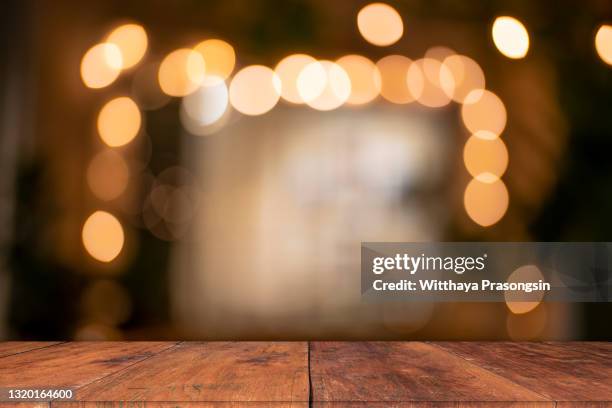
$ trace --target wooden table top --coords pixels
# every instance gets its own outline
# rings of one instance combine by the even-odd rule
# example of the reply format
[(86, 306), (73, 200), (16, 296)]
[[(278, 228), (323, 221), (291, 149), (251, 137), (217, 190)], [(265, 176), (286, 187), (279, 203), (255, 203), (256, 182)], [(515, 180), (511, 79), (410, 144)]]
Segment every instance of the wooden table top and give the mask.
[(110, 407), (141, 406), (178, 407), (286, 407), (330, 406), (337, 407), (487, 407), (612, 407), (612, 343), (596, 342), (543, 343), (479, 342), (74, 342), (69, 343), (37, 342), (0, 342), (0, 386), (5, 402), (8, 389), (72, 388), (76, 401), (33, 402), (10, 405), (22, 407)]

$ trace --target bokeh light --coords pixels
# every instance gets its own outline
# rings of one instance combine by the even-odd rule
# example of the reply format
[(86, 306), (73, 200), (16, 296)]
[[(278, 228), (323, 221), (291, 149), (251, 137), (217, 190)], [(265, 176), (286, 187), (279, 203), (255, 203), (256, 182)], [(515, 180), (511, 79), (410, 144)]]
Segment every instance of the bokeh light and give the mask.
[(514, 59), (519, 59), (525, 57), (529, 48), (529, 35), (524, 25), (518, 20), (512, 17), (507, 16), (497, 17), (492, 26), (492, 35), (494, 43), (498, 50), (506, 57)]
[(311, 107), (317, 110), (326, 111), (336, 109), (347, 101), (351, 93), (351, 84), (349, 76), (344, 69), (332, 61), (322, 60), (310, 64), (304, 68), (298, 77), (298, 91), (306, 103)]
[(103, 43), (94, 46), (87, 51), (83, 57), (81, 63), (80, 70), (82, 81), (87, 87), (96, 89), (106, 87), (115, 81), (120, 74), (123, 64), (121, 52), (119, 48), (115, 44)]
[(359, 105), (367, 103), (375, 99), (381, 91), (381, 75), (375, 64), (367, 58), (359, 55), (347, 55), (337, 60), (336, 63), (343, 68), (349, 77), (351, 85), (351, 92), (347, 101), (348, 104)]
[(141, 114), (139, 109), (135, 102), (129, 97), (118, 97), (106, 103), (102, 108), (98, 116), (97, 123), (98, 132), (102, 140), (110, 147), (116, 147), (124, 145), (130, 142), (139, 132), (141, 125)]
[(379, 46), (388, 46), (397, 42), (402, 37), (404, 29), (402, 19), (399, 13), (392, 7), (383, 3), (372, 3), (362, 8), (359, 12), (357, 18), (357, 22), (358, 30), (365, 40), (372, 44)]
[(147, 49), (148, 41), (146, 31), (141, 25), (135, 24), (126, 24), (118, 27), (109, 34), (106, 41), (111, 44), (115, 44), (120, 50), (122, 57), (122, 68), (125, 69), (135, 66), (143, 57)]
[(474, 90), (469, 93), (464, 100), (461, 110), (461, 114), (463, 122), (466, 127), (470, 132), (475, 133), (481, 131), (487, 131), (499, 135), (502, 133), (506, 125), (507, 117), (507, 113), (504, 105), (500, 98), (492, 92), (485, 90)]
[[(516, 300), (517, 297), (522, 295), (507, 290), (504, 294), (506, 305), (511, 312), (515, 314), (522, 314), (530, 312), (536, 308), (541, 302), (544, 296), (544, 291), (535, 291), (530, 293), (530, 297), (534, 297), (537, 299), (526, 301), (520, 301)], [(543, 274), (536, 265), (523, 265), (511, 273), (507, 280), (508, 283), (532, 282), (545, 281)]]
[(162, 91), (168, 95), (177, 97), (187, 95), (197, 90), (205, 79), (206, 68), (205, 61), (201, 54), (189, 49), (178, 49), (167, 55), (160, 64), (158, 75), (158, 80)]
[(118, 197), (124, 192), (127, 187), (129, 178), (129, 168), (122, 156), (118, 153), (111, 149), (107, 149), (96, 154), (88, 166), (86, 177), (90, 189), (95, 196), (104, 201), (109, 201)]
[(601, 25), (598, 30), (595, 37), (595, 47), (598, 54), (603, 61), (609, 65), (612, 65), (612, 25)]
[(277, 103), (280, 97), (282, 85), (280, 80), (273, 70), (267, 67), (260, 65), (252, 65), (244, 68), (235, 74), (231, 82), (229, 90), (229, 96), (230, 102), (235, 109), (244, 114), (253, 116), (264, 114), (273, 108)]
[(201, 42), (193, 49), (202, 56), (205, 62), (206, 72), (205, 82), (208, 84), (212, 84), (227, 79), (234, 70), (236, 58), (234, 48), (228, 43), (219, 39), (210, 39)]
[(467, 96), (471, 91), (485, 88), (485, 76), (480, 66), (471, 58), (461, 55), (450, 55), (443, 60), (443, 64), (451, 75), (452, 81), (447, 81), (445, 77), (441, 78), (442, 89), (455, 101), (459, 103), (463, 103)]
[[(420, 94), (417, 98), (417, 102), (427, 107), (434, 108), (442, 107), (449, 104), (451, 99), (448, 95), (453, 93), (448, 89), (454, 89), (454, 84), (451, 73), (446, 66), (436, 59), (429, 58), (425, 58), (416, 61), (412, 64), (416, 67), (413, 70), (419, 69), (423, 74), (423, 86)], [(446, 89), (443, 89), (443, 82)]]
[(473, 178), (466, 188), (464, 195), (464, 204), (466, 212), (471, 219), (480, 226), (487, 227), (496, 223), (503, 217), (507, 210), (509, 202), (509, 197), (507, 189), (502, 180), (496, 179), (491, 182), (485, 182), (478, 178)]
[(488, 132), (478, 132), (469, 138), (464, 147), (463, 157), (466, 168), (471, 175), (481, 181), (493, 181), (503, 175), (506, 170), (508, 163), (508, 151), (502, 139)]
[(282, 59), (275, 68), (275, 72), (282, 82), (281, 97), (287, 101), (296, 104), (303, 104), (304, 100), (299, 93), (297, 86), (297, 79), (302, 70), (310, 63), (316, 62), (315, 58), (305, 54), (292, 54)]
[(96, 211), (88, 217), (83, 226), (82, 231), (82, 242), (87, 252), (95, 259), (102, 262), (110, 262), (116, 258), (120, 253), (124, 244), (124, 232), (120, 222), (110, 213), (103, 211)]
[(188, 116), (200, 126), (210, 126), (221, 118), (227, 110), (229, 102), (229, 96), (227, 87), (222, 78), (214, 77), (210, 82), (208, 81), (195, 92), (183, 98), (182, 103), (182, 108)]
[(423, 76), (419, 68), (415, 66), (410, 72), (412, 65), (412, 60), (406, 57), (398, 55), (390, 55), (379, 60), (376, 64), (381, 76), (381, 88), (380, 93), (382, 97), (390, 102), (397, 104), (406, 104), (414, 101), (421, 95), (423, 87)]

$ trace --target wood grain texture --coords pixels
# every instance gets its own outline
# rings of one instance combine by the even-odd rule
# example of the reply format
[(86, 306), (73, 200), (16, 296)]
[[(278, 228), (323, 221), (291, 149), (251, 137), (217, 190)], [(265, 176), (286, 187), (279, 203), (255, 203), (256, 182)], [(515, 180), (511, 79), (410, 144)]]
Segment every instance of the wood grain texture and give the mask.
[(308, 344), (303, 342), (191, 342), (181, 344), (171, 350), (160, 354), (130, 369), (114, 374), (83, 388), (78, 396), (78, 400), (128, 400), (151, 401), (252, 402), (280, 402), (290, 406), (308, 405), (309, 395), (308, 372)]
[(486, 402), (490, 406), (497, 401), (502, 406), (555, 406), (550, 401), (538, 394), (432, 345), (416, 342), (317, 342), (311, 344), (310, 357), (312, 400), (314, 406), (352, 406), (351, 402), (368, 402), (367, 407), (373, 402), (385, 402), (387, 406), (442, 406), (446, 403), (455, 402), (455, 406), (476, 406), (473, 401)]
[(62, 344), (5, 357), (0, 360), (0, 387), (12, 388), (17, 387), (25, 388), (42, 387), (69, 387), (78, 388), (152, 356), (159, 352), (175, 345), (175, 343), (159, 342), (76, 342)]
[(23, 353), (29, 351), (33, 350), (47, 347), (55, 345), (60, 344), (60, 342), (29, 342), (9, 341), (0, 343), (0, 358), (15, 354)]
[(593, 348), (587, 343), (524, 343), (502, 342), (479, 343), (463, 342), (442, 342), (435, 345), (514, 382), (556, 401), (612, 401), (612, 352), (606, 344), (596, 343)]

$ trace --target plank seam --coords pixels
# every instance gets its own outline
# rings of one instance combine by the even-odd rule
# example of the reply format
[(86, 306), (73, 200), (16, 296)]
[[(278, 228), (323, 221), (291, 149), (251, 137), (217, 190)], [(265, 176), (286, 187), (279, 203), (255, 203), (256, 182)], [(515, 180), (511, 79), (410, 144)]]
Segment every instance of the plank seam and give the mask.
[(308, 405), (310, 408), (313, 407), (313, 386), (311, 374), (311, 343), (309, 340), (307, 343), (307, 355), (308, 361), (307, 359), (308, 381), (309, 392), (308, 396)]
[(451, 355), (458, 357), (462, 359), (471, 365), (482, 369), (492, 374), (493, 375), (503, 379), (521, 388), (540, 396), (544, 398), (549, 402), (553, 402), (553, 407), (556, 407), (556, 399), (552, 397), (537, 391), (531, 389), (508, 378), (474, 362), (469, 360), (461, 355), (454, 352), (443, 347), (435, 342), (428, 341), (424, 342), (431, 345)]
[(61, 345), (67, 343), (67, 341), (60, 341), (62, 342), (58, 342), (44, 346), (39, 347), (27, 350), (14, 353), (1, 356), (0, 357), (0, 358), (4, 358), (14, 356), (31, 352), (33, 352), (44, 349)]
[[(110, 376), (123, 371), (129, 368), (131, 368), (153, 357), (163, 353), (169, 350), (173, 349), (183, 342), (179, 341), (164, 349), (138, 361), (124, 367), (118, 370), (80, 386), (74, 389), (77, 391), (81, 390), (99, 381), (101, 381)], [(54, 402), (64, 402), (66, 401), (56, 399), (50, 401), (50, 408)], [(87, 401), (81, 401), (77, 399), (69, 402), (89, 402)]]

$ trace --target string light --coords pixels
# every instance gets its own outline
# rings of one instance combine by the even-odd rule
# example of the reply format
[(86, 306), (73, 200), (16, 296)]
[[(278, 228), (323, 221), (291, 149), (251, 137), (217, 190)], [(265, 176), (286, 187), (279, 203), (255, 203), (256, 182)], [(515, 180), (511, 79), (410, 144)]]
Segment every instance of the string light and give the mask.
[(82, 238), (83, 244), (87, 252), (96, 260), (107, 263), (115, 259), (120, 253), (124, 244), (124, 233), (120, 222), (110, 213), (103, 211), (96, 211), (88, 217), (83, 226), (82, 231)]
[(80, 70), (82, 81), (87, 87), (95, 89), (103, 88), (113, 83), (118, 77), (123, 65), (122, 55), (120, 49), (115, 44), (103, 43), (94, 46), (85, 53), (81, 61)]
[(253, 65), (244, 68), (235, 75), (230, 85), (229, 92), (229, 96), (230, 102), (235, 109), (244, 114), (254, 116), (261, 115), (272, 109), (277, 103), (280, 97), (282, 85), (280, 79), (270, 68), (260, 65)]
[(357, 18), (357, 25), (360, 33), (364, 39), (374, 45), (381, 46), (388, 46), (394, 44), (402, 37), (404, 29), (403, 22), (399, 13), (392, 7), (383, 3), (372, 3), (362, 8), (359, 12)]
[(598, 54), (601, 59), (608, 65), (612, 65), (612, 25), (601, 25), (598, 30), (595, 37), (595, 47)]
[(146, 52), (148, 44), (148, 38), (145, 30), (141, 25), (135, 24), (126, 24), (118, 27), (110, 33), (106, 39), (107, 43), (116, 45), (120, 50), (122, 58), (122, 68), (127, 69), (136, 65), (142, 59)]
[(524, 25), (518, 20), (512, 17), (507, 16), (497, 17), (492, 26), (492, 35), (494, 43), (498, 50), (505, 56), (512, 59), (518, 59), (526, 57), (529, 47), (529, 35)]
[(97, 121), (97, 126), (100, 137), (109, 147), (116, 147), (124, 145), (128, 143), (138, 134), (141, 124), (141, 114), (139, 109), (135, 102), (129, 97), (120, 97), (107, 102), (100, 111)]

